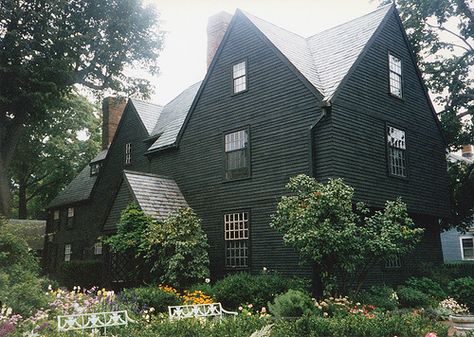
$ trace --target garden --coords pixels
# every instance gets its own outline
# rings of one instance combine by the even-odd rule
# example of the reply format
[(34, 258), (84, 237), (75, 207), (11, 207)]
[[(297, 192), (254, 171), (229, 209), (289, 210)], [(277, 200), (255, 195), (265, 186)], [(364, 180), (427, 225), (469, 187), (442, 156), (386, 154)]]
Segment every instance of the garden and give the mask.
[[(209, 278), (208, 242), (199, 219), (191, 209), (181, 209), (161, 222), (156, 222), (133, 203), (123, 212), (115, 235), (102, 240), (113, 253), (131, 253), (134, 258), (129, 278), (141, 281), (130, 287), (114, 290), (90, 285), (92, 280), (81, 279), (82, 284), (73, 285), (71, 276), (53, 281), (42, 276), (38, 262), (22, 238), (10, 232), (0, 218), (0, 337), (83, 336), (82, 332), (58, 332), (58, 316), (121, 311), (125, 309), (131, 320), (128, 325), (107, 327), (108, 336), (217, 336), (251, 336), (378, 337), (453, 336), (457, 333), (449, 325), (449, 315), (461, 315), (474, 311), (474, 268), (470, 265), (438, 266), (421, 266), (412, 276), (397, 286), (379, 285), (370, 287), (364, 281), (369, 263), (379, 263), (384, 258), (408, 253), (420, 237), (423, 229), (414, 227), (407, 214), (406, 207), (400, 200), (388, 202), (384, 210), (371, 212), (363, 205), (352, 206), (353, 190), (337, 178), (323, 185), (306, 176), (298, 176), (291, 179), (288, 188), (292, 193), (281, 198), (270, 225), (282, 233), (284, 242), (298, 250), (303, 258), (312, 263), (321, 271), (319, 278), (313, 280), (284, 276), (266, 267), (257, 273), (230, 273), (223, 278), (215, 280)], [(167, 307), (221, 303), (223, 308), (237, 314), (211, 318), (189, 318), (170, 320)], [(72, 261), (60, 270), (71, 274), (80, 261)], [(88, 328), (87, 336), (101, 336), (104, 332)], [(348, 274), (356, 275), (350, 287), (346, 281)]]

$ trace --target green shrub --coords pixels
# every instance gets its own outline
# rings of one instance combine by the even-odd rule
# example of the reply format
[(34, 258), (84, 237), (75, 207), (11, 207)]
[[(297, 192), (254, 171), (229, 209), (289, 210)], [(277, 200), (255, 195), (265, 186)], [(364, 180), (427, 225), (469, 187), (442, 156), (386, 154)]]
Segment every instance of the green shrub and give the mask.
[(90, 288), (93, 286), (97, 286), (102, 284), (101, 276), (103, 273), (103, 262), (96, 260), (76, 260), (62, 263), (59, 269), (59, 278), (62, 284), (66, 287), (71, 288), (78, 285), (84, 288)]
[(398, 298), (396, 293), (394, 289), (390, 287), (386, 286), (372, 286), (372, 287), (358, 295), (356, 299), (361, 303), (369, 305), (373, 305), (378, 308), (384, 310), (395, 310), (398, 305)]
[(139, 288), (132, 288), (123, 290), (118, 297), (119, 301), (129, 306), (137, 312), (143, 309), (153, 307), (158, 312), (166, 312), (169, 306), (182, 304), (180, 298), (176, 295), (172, 293), (164, 291), (157, 287), (141, 287)]
[(400, 305), (404, 308), (414, 308), (431, 306), (433, 303), (432, 299), (426, 294), (414, 288), (406, 286), (400, 286), (397, 291), (397, 293)]
[(276, 295), (283, 293), (291, 289), (306, 291), (308, 290), (308, 283), (301, 279), (295, 278), (286, 278), (278, 274), (268, 273), (257, 275), (251, 275), (247, 273), (238, 273), (230, 275), (215, 283), (212, 293), (217, 301), (222, 303), (225, 308), (235, 309), (242, 304), (252, 304), (258, 309), (266, 305), (273, 300)]
[(433, 302), (438, 302), (446, 298), (446, 292), (442, 288), (439, 283), (434, 281), (429, 278), (425, 277), (416, 278), (412, 277), (405, 282), (405, 285), (409, 287), (420, 291), (424, 293), (430, 297), (435, 301)]
[(468, 306), (470, 311), (474, 311), (474, 278), (468, 277), (459, 278), (454, 280), (449, 283), (448, 287), (449, 295), (455, 299), (459, 303), (464, 304)]
[(297, 290), (290, 289), (286, 293), (279, 295), (275, 297), (274, 303), (268, 303), (270, 311), (274, 316), (279, 317), (300, 317), (305, 314), (309, 314), (315, 312), (315, 307), (313, 302), (307, 294)]

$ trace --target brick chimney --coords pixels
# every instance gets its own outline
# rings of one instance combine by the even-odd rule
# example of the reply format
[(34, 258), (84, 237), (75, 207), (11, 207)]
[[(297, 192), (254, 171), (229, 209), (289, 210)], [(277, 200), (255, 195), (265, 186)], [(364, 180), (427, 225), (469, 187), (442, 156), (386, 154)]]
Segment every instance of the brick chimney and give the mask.
[(471, 159), (473, 158), (472, 147), (472, 145), (463, 145), (462, 148), (462, 157), (466, 158)]
[(224, 11), (223, 11), (209, 17), (208, 21), (207, 32), (208, 41), (207, 48), (207, 68), (211, 64), (217, 49), (221, 42), (232, 18), (232, 15)]
[(103, 100), (102, 105), (103, 118), (102, 131), (102, 148), (103, 150), (108, 148), (112, 141), (117, 128), (121, 117), (124, 110), (127, 102), (126, 98), (122, 97), (108, 97)]

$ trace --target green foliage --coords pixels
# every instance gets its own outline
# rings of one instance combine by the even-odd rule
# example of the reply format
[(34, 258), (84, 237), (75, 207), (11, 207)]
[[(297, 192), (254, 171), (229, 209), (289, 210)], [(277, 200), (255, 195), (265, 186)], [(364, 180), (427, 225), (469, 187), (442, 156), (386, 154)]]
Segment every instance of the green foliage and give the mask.
[(398, 306), (398, 297), (394, 289), (390, 287), (386, 286), (373, 286), (367, 290), (362, 292), (357, 296), (357, 300), (362, 303), (368, 305), (373, 305), (378, 308), (382, 310), (386, 310), (390, 311), (395, 310)]
[(462, 231), (467, 230), (472, 224), (472, 219), (474, 215), (474, 164), (469, 164), (462, 161), (455, 162), (448, 162), (448, 174), (450, 181), (450, 188), (453, 212), (452, 210), (452, 217), (444, 220), (442, 226), (445, 228), (455, 227)]
[(417, 289), (407, 286), (401, 286), (397, 288), (397, 293), (400, 305), (404, 308), (415, 308), (426, 307), (434, 304), (432, 300), (428, 295)]
[(61, 284), (65, 286), (70, 289), (75, 286), (80, 286), (86, 289), (102, 284), (101, 276), (103, 273), (103, 269), (104, 267), (102, 262), (97, 260), (75, 260), (71, 261), (62, 263), (59, 269), (59, 279), (61, 280)]
[(46, 298), (44, 291), (46, 280), (39, 277), (39, 266), (37, 261), (34, 256), (30, 252), (26, 243), (22, 238), (14, 235), (5, 230), (4, 219), (0, 218), (0, 302), (12, 307), (13, 311), (22, 315), (30, 315), (34, 309), (46, 306)]
[(470, 277), (463, 277), (454, 280), (449, 283), (448, 286), (449, 295), (453, 298), (459, 303), (467, 305), (470, 311), (474, 310), (474, 278)]
[(340, 179), (330, 179), (327, 184), (320, 184), (314, 178), (303, 175), (299, 175), (290, 179), (287, 188), (291, 195), (282, 197), (278, 204), (276, 213), (272, 217), (271, 226), (281, 232), (285, 243), (297, 249), (303, 259), (314, 264), (320, 272), (327, 291), (333, 291), (328, 286), (334, 286), (351, 274), (359, 271), (359, 281), (363, 281), (369, 267), (384, 260), (389, 256), (403, 256), (415, 247), (421, 238), (423, 230), (413, 226), (413, 222), (408, 216), (406, 206), (401, 200), (387, 202), (383, 211), (377, 211), (372, 214), (364, 204), (359, 203), (354, 211), (353, 204), (354, 189), (346, 184)]
[[(61, 100), (58, 107), (48, 110), (49, 119), (27, 126), (23, 132), (10, 167), (10, 175), (14, 182), (12, 191), (14, 203), (13, 208), (20, 218), (38, 218), (52, 199), (77, 175), (100, 150), (100, 126), (101, 120), (98, 113), (98, 109), (84, 98), (76, 94), (69, 94)], [(79, 134), (86, 135), (87, 139), (80, 138)]]
[(126, 304), (136, 311), (141, 311), (141, 310), (153, 307), (158, 312), (167, 312), (169, 306), (178, 305), (182, 304), (180, 298), (175, 294), (170, 292), (166, 292), (157, 287), (150, 286), (150, 287), (131, 288), (123, 290), (119, 295), (120, 301)]
[(440, 284), (427, 277), (423, 277), (419, 278), (411, 277), (405, 283), (405, 285), (413, 289), (419, 290), (430, 297), (434, 302), (438, 302), (446, 298), (446, 292), (441, 288)]
[(216, 282), (212, 289), (213, 296), (217, 301), (222, 303), (225, 308), (235, 309), (244, 304), (251, 304), (258, 309), (267, 305), (268, 302), (272, 301), (276, 295), (281, 294), (291, 289), (295, 289), (303, 291), (308, 291), (308, 285), (300, 279), (289, 279), (277, 274), (271, 274), (267, 273), (258, 275), (253, 275), (246, 273), (238, 273), (229, 275), (223, 279)]
[(276, 324), (270, 336), (275, 337), (299, 336), (312, 337), (339, 337), (343, 336), (358, 337), (391, 337), (395, 336), (402, 337), (424, 336), (431, 332), (435, 332), (438, 337), (448, 337), (448, 326), (441, 323), (435, 322), (421, 316), (415, 316), (411, 314), (379, 314), (372, 317), (359, 314), (354, 314), (329, 318), (324, 318), (316, 316), (305, 316), (298, 320), (293, 322), (289, 321)]
[(276, 296), (273, 303), (268, 303), (269, 308), (271, 313), (275, 316), (280, 318), (283, 317), (300, 317), (306, 314), (310, 314), (315, 312), (315, 306), (308, 294), (297, 290), (290, 289), (286, 293)]
[(203, 280), (209, 276), (209, 264), (207, 236), (202, 229), (200, 220), (190, 208), (181, 208), (175, 213), (167, 217), (162, 223), (152, 222), (146, 231), (147, 243), (143, 245), (147, 252), (146, 258), (152, 267), (152, 271), (159, 272), (161, 282), (180, 288)]

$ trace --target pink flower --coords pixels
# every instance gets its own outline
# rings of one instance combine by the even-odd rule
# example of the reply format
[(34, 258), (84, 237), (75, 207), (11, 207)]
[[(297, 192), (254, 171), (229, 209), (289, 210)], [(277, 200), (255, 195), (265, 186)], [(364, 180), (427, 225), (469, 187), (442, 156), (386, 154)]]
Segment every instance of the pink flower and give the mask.
[(434, 332), (429, 332), (429, 333), (424, 336), (426, 337), (437, 337), (436, 333)]

